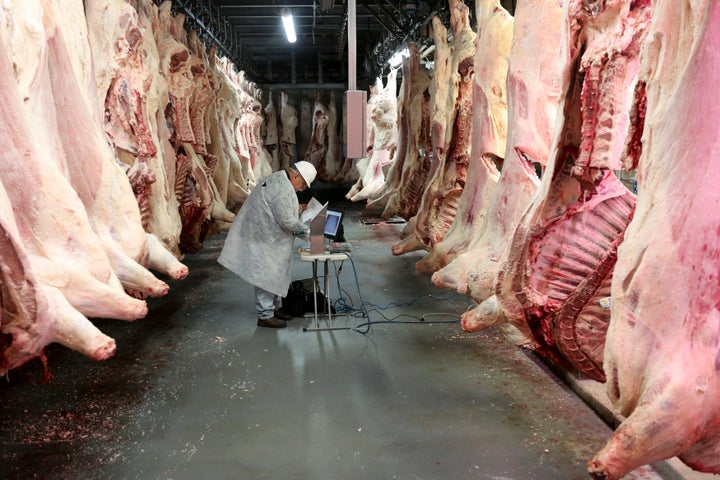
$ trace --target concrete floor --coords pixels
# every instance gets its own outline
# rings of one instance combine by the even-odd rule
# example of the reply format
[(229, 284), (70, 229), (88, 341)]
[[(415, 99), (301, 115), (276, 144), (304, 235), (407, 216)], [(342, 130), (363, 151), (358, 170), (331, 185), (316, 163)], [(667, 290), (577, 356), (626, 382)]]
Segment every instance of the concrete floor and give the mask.
[[(461, 331), (456, 317), (470, 306), (469, 298), (433, 288), (428, 277), (415, 272), (414, 263), (423, 255), (418, 252), (392, 258), (389, 250), (403, 225), (389, 224), (363, 225), (359, 211), (350, 211), (344, 223), (355, 266), (346, 261), (338, 278), (356, 307), (360, 304), (354, 269), (373, 323), (395, 318), (393, 322), (371, 324), (366, 335), (358, 331), (302, 332), (310, 318), (294, 319), (286, 330), (256, 328), (252, 287), (215, 263), (224, 238), (220, 234), (206, 241), (204, 250), (184, 259), (191, 272), (186, 280), (172, 283), (169, 296), (150, 300), (151, 314), (133, 324), (100, 320), (100, 328), (117, 340), (118, 354), (104, 363), (94, 363), (63, 347), (52, 346), (46, 350), (54, 381), (41, 385), (42, 366), (38, 360), (9, 373), (7, 381), (0, 381), (0, 478), (5, 479), (391, 479), (563, 479), (587, 479), (585, 464), (612, 434), (610, 428), (533, 354), (514, 347), (497, 329), (467, 335)], [(310, 265), (295, 260), (293, 278), (310, 277)], [(633, 479), (661, 478), (647, 466), (626, 477)], [(336, 319), (336, 325), (358, 326), (365, 318)], [(337, 297), (337, 284), (331, 284), (331, 296)]]

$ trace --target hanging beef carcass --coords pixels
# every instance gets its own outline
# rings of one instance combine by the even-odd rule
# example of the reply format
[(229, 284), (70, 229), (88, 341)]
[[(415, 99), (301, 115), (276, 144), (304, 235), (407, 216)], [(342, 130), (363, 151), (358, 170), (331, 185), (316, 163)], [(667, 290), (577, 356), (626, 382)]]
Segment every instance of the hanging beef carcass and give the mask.
[[(431, 172), (436, 159), (444, 155), (445, 132), (447, 125), (447, 97), (449, 93), (451, 66), (451, 48), (448, 42), (447, 30), (438, 16), (432, 18), (432, 35), (435, 47), (434, 56), (434, 73), (428, 89), (428, 124), (430, 148), (426, 152), (427, 161), (420, 164), (419, 174), (412, 177), (414, 181), (412, 189), (415, 195), (413, 202), (416, 209), (422, 195), (422, 190)], [(408, 112), (405, 106), (406, 85), (403, 79), (399, 108), (399, 135), (397, 157), (394, 161), (388, 176), (389, 193), (385, 203), (384, 217), (388, 218), (396, 213), (398, 206), (395, 191), (402, 177), (403, 167), (407, 152), (410, 125), (409, 121), (403, 121), (404, 117)], [(414, 240), (415, 245), (412, 249), (422, 248), (414, 231), (415, 220), (411, 220), (402, 234), (409, 240)], [(394, 203), (388, 203), (391, 198)], [(424, 130), (420, 125), (420, 131)]]
[[(309, 145), (303, 156), (303, 159), (313, 164), (319, 172), (325, 170), (320, 166), (324, 163), (328, 148), (328, 137), (327, 133), (328, 119), (328, 108), (320, 101), (320, 94), (316, 91), (312, 120), (312, 133)], [(327, 179), (318, 177), (322, 181), (327, 181)]]
[(209, 143), (208, 120), (208, 111), (210, 106), (214, 101), (216, 95), (215, 86), (212, 80), (212, 75), (209, 69), (209, 64), (204, 44), (197, 38), (197, 32), (194, 30), (190, 32), (187, 46), (191, 54), (197, 61), (193, 66), (191, 70), (194, 76), (194, 87), (191, 94), (190, 101), (190, 116), (191, 124), (195, 141), (193, 145), (197, 152), (204, 156), (207, 156), (207, 144)]
[(624, 419), (604, 448), (589, 462), (589, 472), (596, 479), (617, 480), (640, 465), (675, 456), (700, 472), (720, 473), (720, 382), (718, 375), (720, 316), (718, 301), (720, 297), (718, 235), (720, 220), (718, 213), (718, 161), (720, 157), (720, 137), (716, 120), (720, 114), (717, 104), (706, 97), (720, 85), (720, 3), (713, 1), (682, 2), (653, 0), (652, 24), (641, 55), (641, 65), (636, 95), (638, 127), (630, 143), (630, 161), (639, 156), (638, 195), (635, 212), (620, 247), (612, 284), (612, 317), (606, 339), (604, 368), (608, 378), (607, 394)]
[(443, 239), (454, 218), (460, 196), (464, 186), (471, 153), (472, 122), (473, 112), (472, 96), (474, 81), (474, 58), (476, 34), (469, 25), (469, 9), (461, 0), (450, 0), (451, 20), (453, 43), (450, 81), (451, 85), (447, 108), (448, 118), (445, 140), (443, 148), (445, 155), (433, 160), (431, 172), (425, 185), (414, 226), (413, 233), (391, 249), (395, 255), (422, 248), (428, 249)]
[(168, 80), (172, 107), (170, 111), (175, 128), (171, 140), (175, 147), (177, 157), (175, 186), (179, 201), (182, 226), (180, 241), (181, 250), (190, 253), (200, 250), (211, 219), (232, 223), (234, 216), (226, 207), (212, 179), (212, 167), (216, 164), (217, 158), (206, 158), (204, 118), (206, 108), (210, 101), (212, 88), (209, 82), (209, 68), (200, 56), (190, 51), (187, 36), (183, 26), (185, 17), (181, 14), (172, 18), (168, 2), (164, 2), (160, 9), (160, 31), (158, 46), (160, 50), (163, 73)]
[(146, 93), (146, 105), (150, 133), (157, 150), (155, 155), (148, 157), (147, 162), (155, 177), (156, 181), (150, 185), (149, 198), (149, 215), (143, 218), (146, 223), (146, 230), (156, 236), (176, 256), (180, 255), (179, 238), (182, 226), (179, 209), (179, 204), (175, 191), (175, 152), (170, 140), (171, 133), (167, 126), (165, 112), (170, 102), (167, 78), (161, 74), (160, 56), (154, 31), (159, 22), (157, 7), (149, 0), (140, 0), (137, 5), (143, 41), (140, 45), (141, 56), (151, 75), (151, 82)]
[[(13, 208), (2, 184), (0, 184), (0, 267), (0, 279), (3, 314), (0, 318), (0, 375), (4, 375), (9, 371), (39, 356), (44, 359), (43, 350), (49, 343), (58, 342), (95, 360), (105, 360), (115, 353), (115, 341), (103, 334), (86, 318), (72, 306), (58, 288), (45, 283), (38, 277), (15, 220)], [(44, 379), (49, 380), (47, 370)], [(6, 58), (3, 63), (8, 63)]]
[[(303, 95), (300, 101), (299, 126), (300, 136), (300, 140), (297, 146), (297, 151), (301, 153), (305, 152), (310, 144), (313, 132), (313, 103), (310, 99)], [(299, 160), (305, 160), (303, 158)]]
[[(215, 190), (216, 200), (219, 204), (225, 206), (230, 212), (234, 211), (229, 207), (230, 162), (226, 156), (227, 146), (223, 145), (224, 140), (221, 130), (226, 119), (220, 117), (226, 113), (222, 110), (220, 98), (223, 88), (224, 77), (218, 67), (219, 59), (216, 54), (216, 49), (214, 45), (206, 57), (207, 65), (206, 73), (211, 77), (210, 83), (214, 86), (212, 100), (208, 106), (205, 121), (207, 131), (206, 135), (207, 139), (206, 147), (207, 151), (206, 162), (211, 169), (212, 175), (211, 179)], [(229, 223), (219, 220), (212, 223), (210, 233), (223, 230), (230, 227)]]
[(238, 152), (243, 170), (243, 173), (251, 184), (255, 185), (259, 179), (257, 175), (258, 165), (254, 153), (251, 149), (251, 143), (252, 117), (255, 102), (248, 90), (248, 83), (245, 78), (245, 71), (240, 71), (232, 76), (233, 82), (239, 96), (240, 108), (240, 115), (235, 130), (235, 135), (237, 139)]
[[(494, 159), (504, 155), (507, 135), (507, 106), (506, 89), (508, 61), (512, 39), (513, 18), (500, 4), (498, 0), (488, 0), (475, 2), (478, 33), (475, 46), (474, 77), (472, 88), (472, 132), (471, 149), (466, 182), (460, 197), (457, 211), (449, 230), (440, 243), (430, 242), (431, 252), (416, 264), (417, 271), (433, 272), (445, 265), (467, 247), (471, 239), (477, 235), (485, 220), (485, 214), (500, 177)], [(416, 227), (416, 233), (424, 232), (421, 239), (438, 229)], [(429, 222), (433, 215), (425, 215)]]
[(238, 121), (235, 126), (235, 130), (234, 134), (237, 138), (238, 154), (246, 177), (255, 183), (257, 179), (254, 169), (253, 158), (250, 148), (250, 142), (249, 135), (252, 111), (253, 100), (247, 92), (245, 88), (244, 72), (241, 71), (234, 79), (234, 83), (239, 95), (240, 109), (240, 113)]
[[(161, 4), (158, 15), (159, 21), (155, 33), (161, 58), (161, 72), (168, 82), (171, 102), (165, 114), (172, 120), (173, 127), (170, 140), (174, 147), (176, 160), (175, 169), (175, 192), (180, 205), (179, 209), (182, 225), (179, 245), (183, 252), (195, 252), (202, 247), (199, 239), (201, 224), (209, 218), (212, 205), (212, 197), (208, 192), (196, 187), (196, 181), (203, 182), (205, 175), (195, 155), (189, 155), (181, 145), (192, 145), (195, 141), (190, 114), (189, 100), (195, 87), (193, 69), (194, 64), (199, 71), (199, 59), (192, 57), (188, 47), (177, 38), (185, 38), (181, 22), (179, 27), (171, 11), (171, 3), (167, 1)], [(193, 171), (201, 175), (200, 179), (193, 178)]]
[[(387, 81), (383, 87), (382, 77), (377, 77), (374, 85), (370, 85), (370, 98), (367, 104), (366, 124), (367, 140), (366, 156), (357, 162), (357, 169), (360, 177), (346, 197), (350, 199), (367, 185), (371, 185), (372, 194), (365, 205), (368, 210), (383, 210), (387, 204), (388, 198), (392, 195), (400, 180), (400, 173), (395, 166), (403, 163), (405, 155), (406, 138), (402, 138), (400, 131), (405, 126), (399, 126), (400, 111), (405, 87), (401, 86), (399, 97), (396, 93), (397, 87), (397, 69), (391, 69), (387, 77)], [(388, 150), (380, 156), (373, 157), (376, 142), (378, 150)], [(375, 164), (371, 170), (367, 170), (374, 158)], [(397, 149), (400, 145), (404, 146), (402, 153)], [(365, 199), (363, 194), (361, 199)]]
[[(193, 178), (196, 184), (203, 184), (212, 197), (209, 221), (202, 226), (206, 230), (213, 224), (223, 223), (228, 224), (234, 220), (234, 214), (226, 208), (226, 200), (222, 198), (214, 181), (214, 171), (219, 158), (209, 152), (208, 145), (211, 141), (210, 136), (210, 114), (215, 112), (214, 104), (219, 86), (214, 83), (214, 75), (204, 45), (197, 36), (197, 32), (193, 30), (187, 40), (187, 45), (191, 54), (189, 64), (191, 64), (190, 71), (193, 76), (193, 87), (191, 95), (190, 115), (194, 139), (192, 146), (197, 155), (196, 160), (198, 164), (197, 175), (203, 175), (204, 179)], [(251, 158), (253, 153), (257, 154), (255, 138), (258, 134), (253, 131), (250, 136)], [(255, 116), (259, 115), (260, 105), (255, 101)]]
[(471, 293), (477, 301), (482, 301), (494, 293), (496, 276), (514, 228), (536, 192), (539, 183), (534, 164), (545, 166), (549, 154), (559, 95), (558, 73), (560, 69), (558, 54), (561, 34), (562, 11), (557, 2), (536, 1), (521, 2), (517, 7), (513, 22), (513, 38), (508, 66), (507, 94), (508, 108), (508, 132), (500, 179), (485, 214), (484, 222), (477, 234), (470, 240), (467, 250), (432, 276), (432, 282), (439, 287), (454, 288), (461, 293)]
[(593, 379), (605, 381), (602, 364), (605, 335), (610, 316), (609, 310), (601, 308), (600, 299), (608, 297), (617, 251), (635, 204), (635, 197), (610, 170), (620, 170), (622, 163), (622, 149), (627, 137), (632, 86), (637, 78), (639, 51), (649, 25), (650, 6), (629, 0), (617, 3), (610, 8), (590, 9), (580, 0), (565, 3), (564, 56), (566, 63), (561, 81), (563, 121), (556, 128), (553, 150), (540, 189), (516, 228), (497, 282), (497, 297), (463, 316), (463, 328), (470, 330), (486, 325), (491, 306), (497, 301), (508, 320), (533, 338), (539, 352), (561, 365), (571, 366)]
[(293, 151), (296, 141), (296, 135), (295, 131), (298, 125), (298, 117), (296, 108), (288, 102), (288, 96), (285, 92), (281, 92), (281, 107), (280, 111), (281, 127), (281, 168), (286, 169), (295, 162), (296, 158), (294, 158)]
[(266, 132), (264, 142), (265, 147), (271, 155), (272, 159), (271, 167), (275, 171), (279, 170), (280, 166), (278, 153), (279, 146), (279, 142), (277, 120), (277, 110), (272, 99), (272, 90), (268, 94), (268, 102), (264, 109)]
[(372, 131), (370, 146), (368, 151), (370, 155), (364, 168), (364, 172), (357, 183), (362, 187), (358, 192), (348, 196), (353, 201), (367, 200), (369, 209), (379, 209), (374, 203), (386, 190), (393, 188), (391, 183), (386, 182), (385, 170), (391, 162), (396, 151), (397, 139), (396, 127), (397, 123), (396, 71), (392, 70), (388, 75), (385, 86), (383, 86), (381, 77), (376, 79), (376, 92), (369, 103), (369, 113), (370, 127)]
[(335, 91), (331, 91), (328, 106), (327, 138), (328, 146), (326, 155), (323, 163), (318, 171), (318, 179), (330, 183), (340, 183), (348, 181), (351, 177), (350, 173), (352, 161), (343, 160), (342, 149), (338, 132), (338, 118), (336, 102)]
[(414, 44), (409, 44), (408, 49), (408, 57), (403, 60), (403, 79), (401, 89), (401, 98), (398, 103), (399, 110), (398, 119), (398, 146), (396, 154), (389, 167), (388, 176), (388, 188), (392, 190), (386, 201), (382, 216), (387, 219), (397, 214), (406, 219), (413, 217), (417, 211), (425, 182), (430, 168), (430, 160), (428, 154), (430, 147), (429, 89), (430, 79), (428, 72), (421, 62), (420, 53)]
[(432, 35), (435, 48), (434, 55), (434, 72), (429, 90), (430, 100), (429, 108), (430, 112), (431, 150), (433, 164), (444, 161), (445, 155), (446, 134), (449, 121), (452, 114), (447, 108), (455, 106), (448, 103), (448, 98), (457, 94), (457, 84), (452, 81), (453, 71), (453, 48), (448, 39), (448, 31), (438, 16), (432, 18)]
[(448, 108), (453, 107), (448, 101), (449, 97), (457, 94), (456, 88), (457, 84), (452, 81), (453, 51), (448, 39), (448, 32), (439, 17), (432, 17), (432, 32), (435, 49), (434, 56), (434, 72), (429, 90), (429, 97), (430, 135), (431, 149), (429, 153), (432, 162), (426, 178), (432, 178), (435, 172), (444, 161), (446, 153), (445, 147), (447, 127), (451, 114)]
[(251, 86), (253, 90), (253, 97), (255, 101), (253, 105), (251, 137), (251, 147), (255, 153), (257, 160), (255, 171), (257, 178), (262, 178), (270, 174), (275, 171), (272, 164), (273, 160), (272, 156), (268, 150), (264, 147), (263, 132), (265, 125), (265, 119), (262, 106), (262, 91), (258, 89), (254, 83)]
[[(5, 120), (1, 123), (7, 149), (1, 157), (3, 174), (0, 180), (7, 192), (23, 244), (29, 255), (39, 281), (59, 289), (75, 308), (87, 316), (108, 318), (135, 319), (144, 316), (147, 311), (145, 302), (131, 298), (124, 293), (113, 270), (114, 266), (108, 258), (104, 241), (91, 227), (92, 223), (78, 195), (66, 178), (67, 165), (57, 163), (52, 148), (56, 146), (55, 139), (47, 136), (48, 130), (38, 128), (34, 114), (41, 111), (37, 103), (32, 102), (33, 107), (27, 111), (23, 99), (32, 98), (48, 103), (47, 110), (54, 110), (53, 98), (48, 92), (48, 76), (41, 72), (48, 67), (40, 61), (47, 56), (46, 38), (42, 29), (28, 29), (24, 22), (37, 18), (39, 4), (25, 3), (15, 5), (2, 22), (12, 26), (10, 31), (3, 30), (3, 54), (0, 62), (3, 100)], [(14, 45), (23, 45), (32, 55), (14, 57), (19, 63), (9, 64), (8, 53), (16, 51)], [(32, 38), (26, 35), (31, 31), (36, 32)]]
[(242, 142), (248, 155), (253, 177), (257, 180), (262, 178), (272, 173), (271, 161), (271, 157), (269, 153), (262, 145), (261, 134), (261, 129), (264, 122), (264, 117), (262, 113), (261, 97), (253, 82), (243, 80), (240, 86), (243, 95), (242, 96), (245, 100), (243, 117), (241, 121), (242, 128), (240, 132), (242, 136)]
[(114, 147), (117, 157), (127, 165), (127, 173), (140, 209), (143, 227), (162, 241), (163, 245), (175, 254), (179, 256), (179, 238), (181, 227), (178, 202), (174, 194), (175, 167), (174, 152), (166, 134), (164, 111), (169, 102), (167, 81), (160, 73), (160, 58), (152, 31), (152, 21), (157, 19), (157, 9), (146, 1), (139, 2), (137, 15), (131, 6), (123, 1), (106, 0), (88, 5), (85, 11), (95, 66), (98, 100), (103, 107), (105, 131)]
[[(25, 21), (32, 21), (40, 5), (24, 2), (3, 11), (0, 30), (0, 102), (3, 106), (3, 120), (0, 124), (0, 135), (4, 141), (4, 153), (0, 157), (0, 231), (0, 271), (2, 295), (2, 315), (0, 319), (0, 374), (42, 354), (43, 347), (52, 342), (59, 342), (97, 360), (108, 358), (115, 352), (115, 342), (100, 332), (83, 315), (131, 320), (143, 317), (147, 312), (146, 304), (125, 294), (108, 258), (102, 240), (93, 230), (83, 204), (54, 159), (44, 130), (38, 128), (22, 101), (43, 82), (47, 82), (47, 76), (37, 74), (47, 46), (43, 28), (29, 28)], [(26, 55), (15, 56), (16, 63), (12, 64), (9, 58), (15, 44), (24, 46)]]
[[(91, 65), (87, 31), (81, 31), (84, 42), (65, 43), (65, 38), (77, 39), (76, 29), (70, 35), (62, 29), (70, 30), (72, 24), (84, 25), (84, 14), (81, 2), (68, 2), (59, 10), (55, 2), (43, 2), (43, 9), (33, 8), (28, 19), (43, 12), (47, 42), (47, 57), (43, 56), (27, 105), (37, 122), (41, 122), (48, 143), (55, 152), (54, 158), (63, 163), (61, 167), (86, 208), (94, 229), (103, 241), (114, 270), (128, 289), (143, 295), (161, 295), (167, 292), (168, 285), (153, 276), (143, 265), (160, 271), (177, 278), (183, 278), (188, 271), (154, 236), (144, 232), (138, 207), (126, 176), (114, 159), (100, 127), (93, 70), (73, 62), (72, 58), (84, 58)], [(82, 48), (80, 52), (70, 52), (68, 48)], [(74, 134), (79, 130), (85, 133), (81, 136)]]
[(219, 130), (224, 157), (227, 162), (227, 176), (223, 175), (222, 170), (216, 168), (214, 177), (217, 185), (225, 180), (227, 181), (227, 206), (232, 211), (237, 211), (249, 194), (251, 189), (254, 184), (242, 162), (239, 153), (238, 140), (235, 134), (235, 126), (240, 122), (241, 110), (240, 95), (232, 79), (233, 71), (233, 65), (224, 58), (217, 65), (217, 78), (220, 85), (217, 101), (217, 106), (219, 121)]
[(361, 158), (356, 160), (354, 167), (358, 177), (347, 193), (346, 198), (350, 201), (364, 186), (364, 182), (372, 180), (372, 177), (365, 178), (366, 171), (371, 158), (374, 140), (374, 124), (372, 115), (378, 93), (382, 90), (382, 78), (377, 76), (375, 85), (369, 85), (369, 96), (366, 105), (365, 118), (366, 122), (365, 126), (366, 130), (365, 149), (365, 155)]
[(177, 26), (171, 11), (172, 3), (167, 0), (160, 5), (158, 14), (159, 18), (158, 27), (155, 32), (161, 59), (161, 72), (167, 79), (169, 84), (171, 103), (171, 108), (168, 113), (173, 125), (173, 138), (179, 141), (194, 142), (194, 137), (190, 120), (189, 107), (189, 100), (193, 86), (193, 76), (189, 68), (190, 52), (184, 44), (177, 40), (178, 33), (176, 33)]
[(448, 98), (448, 120), (444, 147), (445, 155), (444, 162), (438, 165), (433, 176), (428, 179), (417, 214), (418, 218), (415, 224), (415, 233), (425, 248), (429, 248), (442, 240), (455, 217), (458, 201), (465, 183), (470, 155), (472, 132), (472, 93), (474, 82), (475, 33), (470, 26), (469, 8), (460, 0), (450, 0), (450, 23), (453, 35), (452, 52), (452, 62), (450, 68), (450, 80), (452, 84)]

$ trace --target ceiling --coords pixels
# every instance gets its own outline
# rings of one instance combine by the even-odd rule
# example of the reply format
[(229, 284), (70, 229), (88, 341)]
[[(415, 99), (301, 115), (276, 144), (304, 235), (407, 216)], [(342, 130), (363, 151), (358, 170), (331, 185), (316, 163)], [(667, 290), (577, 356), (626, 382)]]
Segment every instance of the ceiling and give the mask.
[[(219, 45), (220, 54), (227, 56), (253, 81), (261, 85), (277, 84), (302, 86), (324, 84), (330, 86), (348, 84), (348, 0), (174, 0), (174, 9), (186, 13), (190, 28), (195, 28), (208, 43)], [(356, 0), (356, 75), (358, 87), (362, 88), (388, 67), (386, 61), (397, 49), (409, 40), (428, 42), (428, 24), (433, 15), (438, 15), (449, 25), (447, 0), (423, 0), (418, 2), (383, 0)], [(287, 42), (279, 12), (288, 8), (293, 14), (297, 38), (294, 44)], [(474, 1), (466, 0), (474, 15)], [(514, 4), (516, 0), (503, 0), (503, 4)]]

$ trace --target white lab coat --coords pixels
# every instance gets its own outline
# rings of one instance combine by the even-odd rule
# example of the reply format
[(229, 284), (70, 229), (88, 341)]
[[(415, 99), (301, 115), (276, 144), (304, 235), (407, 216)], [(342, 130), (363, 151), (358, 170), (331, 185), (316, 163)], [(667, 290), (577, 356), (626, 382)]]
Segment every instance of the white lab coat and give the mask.
[(219, 257), (218, 262), (253, 285), (285, 298), (291, 281), (291, 270), (294, 238), (293, 231), (305, 231), (309, 228), (299, 220), (299, 206), (296, 193), (285, 171), (278, 171), (264, 178), (255, 186), (238, 213), (230, 229)]

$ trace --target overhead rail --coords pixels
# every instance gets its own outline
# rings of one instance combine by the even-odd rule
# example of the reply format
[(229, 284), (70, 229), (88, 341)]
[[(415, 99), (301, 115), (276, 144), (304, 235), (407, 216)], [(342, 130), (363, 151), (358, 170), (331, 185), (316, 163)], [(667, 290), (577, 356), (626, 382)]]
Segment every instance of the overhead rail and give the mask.
[[(235, 64), (238, 69), (252, 72), (253, 64), (240, 42), (231, 23), (220, 12), (220, 7), (211, 0), (174, 0), (173, 5), (174, 10), (185, 13), (190, 29), (194, 29), (198, 32), (198, 36), (207, 43), (216, 45), (219, 51)], [(159, 0), (155, 2), (160, 4)]]

